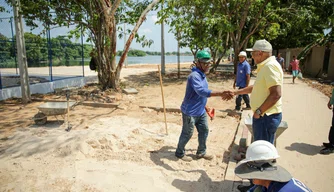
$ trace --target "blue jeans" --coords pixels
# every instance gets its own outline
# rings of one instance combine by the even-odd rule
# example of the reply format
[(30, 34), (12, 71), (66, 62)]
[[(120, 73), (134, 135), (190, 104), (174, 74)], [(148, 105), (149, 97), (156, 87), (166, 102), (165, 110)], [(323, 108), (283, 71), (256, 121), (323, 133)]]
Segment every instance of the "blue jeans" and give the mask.
[(265, 140), (273, 144), (274, 144), (275, 136), (275, 134), (280, 123), (282, 119), (282, 113), (277, 113), (279, 114), (274, 114), (267, 116), (266, 114), (261, 117), (258, 119), (253, 118), (253, 125), (252, 123), (253, 135), (254, 141), (261, 140)]
[(177, 148), (175, 154), (177, 157), (182, 158), (185, 154), (185, 147), (188, 142), (192, 136), (193, 134), (194, 129), (195, 125), (198, 132), (198, 142), (199, 144), (197, 150), (197, 155), (204, 155), (206, 152), (206, 142), (208, 135), (209, 129), (208, 131), (208, 126), (207, 117), (206, 113), (200, 116), (189, 116), (183, 113), (182, 114), (183, 124), (182, 128), (182, 132), (179, 138), (179, 140)]
[[(242, 109), (241, 108), (241, 104), (242, 98), (245, 102), (246, 104), (246, 107), (250, 107), (250, 99), (248, 94), (244, 94), (242, 95), (238, 95), (236, 99), (236, 105), (235, 109), (238, 110)], [(245, 87), (239, 87), (239, 89), (243, 89)]]

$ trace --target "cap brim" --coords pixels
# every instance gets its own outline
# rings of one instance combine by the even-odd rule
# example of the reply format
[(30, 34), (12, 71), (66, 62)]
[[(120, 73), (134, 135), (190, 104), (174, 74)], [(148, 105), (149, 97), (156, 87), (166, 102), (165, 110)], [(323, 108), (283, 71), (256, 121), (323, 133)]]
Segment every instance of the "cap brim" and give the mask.
[(246, 51), (252, 52), (253, 50), (254, 52), (253, 48), (247, 48)]
[(280, 166), (276, 165), (274, 165), (278, 168), (274, 170), (263, 170), (261, 173), (261, 171), (250, 167), (245, 163), (240, 165), (235, 168), (235, 174), (239, 177), (243, 179), (254, 179), (267, 180), (281, 182), (286, 182), (293, 178), (292, 177), (290, 173), (287, 170)]
[(211, 61), (211, 59), (207, 58), (201, 58), (203, 59), (198, 59), (199, 62), (206, 63), (210, 63)]

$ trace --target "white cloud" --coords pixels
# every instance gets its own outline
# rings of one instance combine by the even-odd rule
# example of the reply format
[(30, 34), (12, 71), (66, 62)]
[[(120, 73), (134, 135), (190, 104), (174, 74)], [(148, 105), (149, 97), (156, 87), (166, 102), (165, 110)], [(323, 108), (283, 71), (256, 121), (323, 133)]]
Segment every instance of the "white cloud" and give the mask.
[(151, 20), (155, 22), (158, 21), (157, 15), (153, 15), (152, 17), (151, 15)]

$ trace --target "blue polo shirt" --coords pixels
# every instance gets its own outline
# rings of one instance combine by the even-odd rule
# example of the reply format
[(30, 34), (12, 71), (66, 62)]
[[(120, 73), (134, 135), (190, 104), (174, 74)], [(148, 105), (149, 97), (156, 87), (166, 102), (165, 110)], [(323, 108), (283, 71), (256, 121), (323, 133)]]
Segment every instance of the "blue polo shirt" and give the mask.
[(242, 87), (242, 88), (246, 87), (247, 75), (246, 77), (247, 73), (249, 75), (251, 71), (249, 63), (248, 63), (246, 59), (245, 61), (241, 63), (239, 61), (237, 68), (236, 86), (237, 87)]
[(204, 114), (205, 112), (205, 108), (207, 101), (207, 97), (210, 97), (212, 91), (208, 89), (208, 83), (206, 77), (206, 76), (202, 71), (195, 67), (194, 66), (191, 73), (188, 77), (187, 81), (186, 90), (185, 96), (181, 106), (181, 111), (185, 114), (189, 116), (200, 116)]
[[(312, 192), (305, 184), (298, 180), (294, 178), (293, 178), (287, 182), (280, 182), (272, 181), (269, 185), (268, 189), (265, 188), (267, 187), (260, 186), (261, 192)], [(249, 188), (249, 192), (254, 192), (257, 187), (260, 187), (257, 185), (253, 185), (255, 186), (250, 189)]]
[(280, 58), (276, 57), (277, 62), (282, 66), (283, 61), (284, 63), (284, 58), (282, 57)]

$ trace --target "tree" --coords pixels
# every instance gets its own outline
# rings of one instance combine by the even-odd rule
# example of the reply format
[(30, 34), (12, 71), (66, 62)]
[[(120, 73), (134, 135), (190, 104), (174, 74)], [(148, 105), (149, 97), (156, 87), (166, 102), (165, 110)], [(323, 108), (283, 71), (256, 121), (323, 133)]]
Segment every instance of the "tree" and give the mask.
[(309, 0), (291, 0), (287, 2), (290, 4), (294, 3), (298, 10), (293, 14), (285, 15), (286, 19), (279, 22), (280, 26), (279, 34), (277, 38), (272, 40), (272, 45), (277, 49), (289, 48), (304, 47), (310, 44), (316, 43), (320, 39), (324, 38), (324, 29), (333, 32), (334, 20), (334, 1), (330, 0), (317, 1)]
[(22, 103), (26, 104), (27, 103), (31, 101), (31, 96), (29, 84), (29, 78), (28, 74), (27, 63), (26, 52), (24, 35), (21, 15), (19, 14), (20, 10), (20, 1), (18, 0), (12, 0), (12, 2), (14, 6), (13, 13), (14, 11), (15, 27), (17, 33), (16, 36), (17, 51), (20, 75), (21, 91)]
[[(75, 0), (71, 1), (63, 0), (26, 0), (22, 2), (22, 13), (28, 26), (37, 26), (36, 21), (42, 22), (46, 30), (56, 26), (64, 26), (77, 25), (72, 35), (78, 35), (81, 30), (88, 31), (89, 39), (92, 40), (95, 46), (91, 55), (95, 58), (97, 66), (98, 78), (103, 89), (110, 88), (118, 88), (120, 74), (124, 60), (133, 38), (144, 39), (137, 34), (138, 29), (146, 18), (146, 14), (158, 4), (159, 0), (154, 0), (151, 2), (147, 0), (142, 1), (130, 0), (120, 1), (122, 0)], [(116, 55), (117, 25), (125, 22), (134, 25), (135, 25), (129, 36), (118, 64), (116, 64)], [(143, 41), (144, 45), (150, 45), (153, 41)]]
[(212, 1), (206, 0), (198, 1), (176, 0), (168, 0), (166, 8), (159, 12), (161, 20), (159, 21), (165, 20), (171, 26), (171, 30), (177, 38), (181, 47), (189, 47), (193, 55), (195, 56), (198, 50), (209, 49), (215, 63), (213, 68), (217, 67), (220, 61), (227, 49), (227, 44), (225, 43), (228, 26), (225, 18), (221, 16), (220, 4), (219, 1)]
[(40, 66), (40, 62), (41, 60), (45, 60), (47, 58), (42, 58), (45, 57), (45, 54), (43, 54), (43, 48), (45, 49), (46, 44), (46, 40), (37, 35), (33, 34), (29, 32), (26, 32), (24, 35), (26, 43), (27, 62), (29, 67), (38, 66)]
[(11, 43), (9, 39), (7, 37), (0, 33), (0, 62), (1, 63), (5, 62), (10, 59), (11, 55)]

